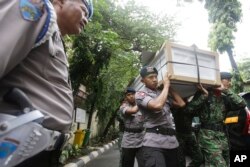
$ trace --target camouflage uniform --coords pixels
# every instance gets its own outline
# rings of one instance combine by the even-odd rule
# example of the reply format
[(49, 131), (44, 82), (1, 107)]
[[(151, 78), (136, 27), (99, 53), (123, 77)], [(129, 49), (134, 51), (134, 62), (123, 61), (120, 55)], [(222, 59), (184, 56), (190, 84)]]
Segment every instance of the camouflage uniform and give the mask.
[(192, 120), (195, 115), (194, 116), (194, 111), (196, 111), (191, 108), (187, 107), (179, 109), (173, 109), (172, 112), (174, 117), (175, 127), (176, 125), (177, 138), (179, 142), (179, 150), (178, 152), (180, 167), (185, 167), (186, 165), (185, 155), (189, 155), (190, 156), (192, 160), (190, 164), (188, 165), (191, 167), (198, 167), (202, 164), (203, 160), (202, 154), (195, 136), (194, 132), (192, 132)]
[(217, 90), (209, 90), (209, 95), (206, 97), (198, 91), (188, 107), (195, 108), (199, 107), (199, 115), (201, 123), (201, 128), (199, 136), (200, 147), (204, 156), (205, 160), (205, 167), (224, 167), (229, 166), (229, 152), (228, 139), (224, 129), (223, 121), (225, 117), (227, 111), (244, 106), (245, 105), (244, 100), (235, 94), (228, 90), (224, 90), (221, 92)]

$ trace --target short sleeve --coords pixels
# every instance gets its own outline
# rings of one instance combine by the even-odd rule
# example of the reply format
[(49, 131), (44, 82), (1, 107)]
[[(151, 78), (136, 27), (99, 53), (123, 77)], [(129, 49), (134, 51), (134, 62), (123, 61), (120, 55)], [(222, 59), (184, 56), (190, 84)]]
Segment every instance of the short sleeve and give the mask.
[(0, 32), (0, 65), (0, 78), (1, 78), (14, 68), (18, 64), (26, 57), (33, 47), (37, 38), (37, 37), (41, 30), (45, 22), (47, 14), (44, 6), (45, 0), (39, 0), (35, 2), (27, 0), (6, 0), (0, 2), (1, 9), (0, 22), (1, 27)]
[(123, 103), (120, 107), (120, 111), (122, 115), (125, 115), (126, 109), (127, 111), (128, 105), (125, 103)]
[(135, 99), (138, 106), (148, 107), (147, 106), (149, 101), (152, 100), (152, 97), (148, 96), (145, 92), (137, 92), (135, 96)]

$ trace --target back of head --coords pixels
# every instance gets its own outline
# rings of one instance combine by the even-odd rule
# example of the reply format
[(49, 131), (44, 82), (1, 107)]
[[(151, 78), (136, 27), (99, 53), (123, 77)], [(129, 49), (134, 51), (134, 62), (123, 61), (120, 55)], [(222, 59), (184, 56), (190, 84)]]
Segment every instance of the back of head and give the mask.
[(227, 72), (220, 72), (221, 80), (226, 79), (231, 79), (232, 77), (231, 73)]

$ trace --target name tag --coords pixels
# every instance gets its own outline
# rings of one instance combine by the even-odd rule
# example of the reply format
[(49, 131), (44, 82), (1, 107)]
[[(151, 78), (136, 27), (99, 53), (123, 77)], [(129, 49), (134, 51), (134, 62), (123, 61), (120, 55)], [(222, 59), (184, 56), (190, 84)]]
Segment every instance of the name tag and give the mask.
[(230, 117), (226, 118), (224, 122), (225, 124), (236, 123), (238, 122), (238, 116), (234, 116), (236, 117)]

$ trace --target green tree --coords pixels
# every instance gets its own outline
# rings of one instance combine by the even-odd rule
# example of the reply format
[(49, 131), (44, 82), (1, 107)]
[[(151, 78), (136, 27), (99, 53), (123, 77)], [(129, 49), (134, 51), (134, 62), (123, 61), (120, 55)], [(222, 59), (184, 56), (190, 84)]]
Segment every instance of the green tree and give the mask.
[[(250, 80), (250, 58), (246, 58), (242, 59), (242, 60), (238, 62), (238, 66), (240, 73), (241, 76), (244, 82), (249, 82)], [(246, 91), (250, 91), (250, 90), (243, 90)]]
[(245, 81), (250, 80), (250, 58), (246, 58), (242, 59), (242, 60), (238, 62), (238, 67), (243, 80)]
[(116, 111), (123, 90), (131, 79), (138, 73), (139, 63), (138, 58), (142, 50), (155, 50), (167, 39), (174, 39), (176, 25), (173, 19), (167, 16), (163, 17), (159, 17), (150, 13), (145, 7), (136, 5), (134, 1), (130, 1), (123, 6), (119, 5), (116, 0), (99, 0), (94, 2), (95, 7), (93, 20), (88, 25), (85, 31), (79, 37), (75, 37), (71, 50), (73, 50), (73, 55), (70, 61), (70, 73), (74, 90), (78, 90), (79, 84), (84, 84), (87, 88), (89, 95), (87, 102), (86, 101), (87, 110), (90, 114), (89, 118), (88, 129), (91, 125), (92, 113), (97, 109), (99, 118), (104, 122)]
[(228, 55), (230, 60), (233, 71), (234, 81), (235, 79), (235, 85), (234, 90), (237, 92), (241, 92), (243, 88), (243, 83), (236, 63), (233, 56), (233, 52), (234, 44), (233, 46), (234, 35), (233, 33), (237, 31), (237, 27), (236, 25), (240, 20), (242, 16), (241, 3), (237, 0), (206, 0), (205, 7), (208, 11), (209, 15), (209, 22), (213, 24), (209, 37), (209, 45), (211, 49), (215, 51), (218, 50), (220, 53), (227, 52)]

